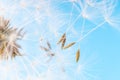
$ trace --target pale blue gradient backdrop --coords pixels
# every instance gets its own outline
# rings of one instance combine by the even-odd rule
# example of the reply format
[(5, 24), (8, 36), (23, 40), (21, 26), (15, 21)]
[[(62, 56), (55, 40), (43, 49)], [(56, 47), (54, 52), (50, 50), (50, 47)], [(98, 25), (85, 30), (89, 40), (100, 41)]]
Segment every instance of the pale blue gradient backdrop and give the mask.
[[(11, 25), (13, 25), (16, 27), (23, 27), (24, 29), (27, 33), (25, 39), (21, 42), (19, 42), (22, 46), (24, 52), (22, 53), (26, 53), (25, 58), (27, 55), (31, 62), (35, 60), (35, 59), (41, 63), (34, 67), (40, 74), (41, 75), (45, 74), (48, 75), (43, 77), (45, 78), (38, 78), (38, 80), (54, 80), (59, 79), (57, 80), (62, 80), (62, 76), (64, 80), (119, 80), (120, 78), (120, 24), (120, 0), (119, 0), (115, 3), (116, 5), (114, 9), (113, 10), (112, 16), (116, 19), (118, 19), (118, 21), (114, 21), (116, 25), (112, 25), (108, 23), (103, 24), (102, 26), (92, 32), (80, 41), (73, 47), (69, 49), (64, 51), (60, 50), (59, 46), (56, 47), (56, 43), (58, 39), (63, 33), (67, 31), (67, 43), (74, 41), (77, 41), (91, 30), (98, 25), (103, 22), (104, 18), (104, 13), (99, 13), (96, 8), (90, 7), (87, 4), (87, 10), (84, 9), (85, 4), (81, 3), (83, 4), (83, 9), (81, 7), (78, 2), (70, 2), (70, 0), (46, 0), (48, 1), (30, 0), (31, 1), (24, 0), (28, 5), (27, 7), (23, 8), (19, 5), (19, 0), (15, 0), (12, 2), (9, 0), (0, 0), (0, 2), (2, 2), (8, 5), (9, 6), (14, 6), (13, 10), (12, 7), (9, 12), (9, 7), (8, 8), (5, 14), (0, 13), (7, 18), (11, 19)], [(49, 63), (47, 65), (45, 62), (46, 58), (41, 54), (45, 52), (39, 49), (40, 44), (45, 45), (45, 43), (40, 43), (39, 39), (42, 37), (46, 40), (50, 41), (52, 45), (54, 51), (58, 53), (61, 53), (59, 57), (58, 56)], [(17, 74), (21, 76), (22, 76), (23, 80), (26, 80), (26, 76), (29, 75), (34, 78), (33, 79), (33, 80), (37, 80), (34, 76), (36, 76), (33, 69), (31, 68), (31, 64), (25, 59), (22, 60), (25, 61), (25, 64), (28, 68), (29, 74), (27, 72), (22, 62), (20, 62), (20, 58), (16, 59), (17, 64), (19, 64), (19, 68), (21, 71), (18, 70)], [(75, 61), (75, 53), (78, 48), (80, 48), (81, 52), (81, 55), (80, 60), (77, 64)], [(82, 10), (89, 11), (85, 13), (90, 14), (89, 18), (85, 18), (82, 16), (78, 17)], [(66, 72), (64, 73), (60, 72), (61, 66), (65, 68)], [(40, 11), (37, 11), (35, 7), (36, 5), (40, 7)], [(55, 61), (57, 57), (60, 58), (60, 62)], [(46, 72), (50, 66), (51, 73)], [(95, 0), (99, 2), (104, 0)], [(16, 74), (13, 72), (11, 72), (12, 75)], [(81, 0), (79, 1), (83, 2), (86, 0)], [(111, 0), (107, 0), (111, 2), (113, 1)], [(112, 3), (110, 7), (113, 7)], [(106, 10), (104, 7), (102, 10)], [(70, 62), (70, 65), (66, 64)], [(66, 76), (70, 78), (65, 78)], [(78, 67), (83, 66), (80, 68)], [(31, 74), (34, 73), (34, 75)], [(1, 77), (0, 80), (2, 80)], [(101, 7), (103, 6), (98, 6)]]

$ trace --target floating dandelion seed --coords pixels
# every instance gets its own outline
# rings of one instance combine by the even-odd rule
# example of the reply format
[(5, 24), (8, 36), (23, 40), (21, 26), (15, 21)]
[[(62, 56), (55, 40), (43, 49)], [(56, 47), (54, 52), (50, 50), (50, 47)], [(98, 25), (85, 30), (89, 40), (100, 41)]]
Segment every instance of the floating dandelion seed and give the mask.
[(62, 44), (61, 48), (63, 49), (64, 46), (66, 41), (66, 38), (64, 38), (62, 42)]
[(66, 41), (66, 34), (65, 32), (59, 40), (57, 44), (62, 43), (61, 48), (62, 50), (64, 46)]
[(10, 27), (9, 20), (6, 20), (2, 17), (0, 17), (0, 58), (3, 59), (8, 59), (9, 57), (13, 58), (17, 56), (21, 56), (22, 55), (19, 51), (19, 47), (20, 48), (22, 47), (18, 44), (17, 43), (16, 41), (20, 39), (22, 39), (23, 35), (22, 33), (23, 29), (20, 29), (20, 30), (17, 28)]
[(61, 49), (66, 49), (74, 45), (76, 42), (73, 42), (69, 44), (66, 46), (65, 47), (66, 39), (66, 33), (64, 33), (60, 39), (57, 44), (62, 43)]
[(49, 49), (53, 49), (51, 47), (51, 43), (50, 45), (49, 41), (47, 41), (47, 47), (48, 45)]
[(51, 45), (49, 41), (46, 42), (48, 43), (46, 43), (48, 48), (44, 47), (45, 46), (40, 46), (41, 49), (44, 50), (49, 58), (50, 59), (46, 62), (48, 62), (53, 58), (51, 57), (55, 56), (55, 54), (52, 50), (52, 49)]
[(73, 42), (63, 47), (63, 49), (65, 49), (69, 48), (75, 44), (77, 42)]
[(64, 41), (66, 37), (66, 33), (64, 33), (60, 39), (57, 44), (58, 44)]
[(80, 57), (80, 49), (78, 49), (78, 51), (76, 53), (76, 62), (78, 62)]
[(41, 46), (40, 47), (41, 49), (47, 52), (48, 50), (49, 52), (49, 49), (45, 47)]
[(47, 44), (48, 48), (43, 46), (40, 46), (41, 49), (47, 52), (51, 50), (52, 48), (51, 49), (51, 45), (47, 40)]

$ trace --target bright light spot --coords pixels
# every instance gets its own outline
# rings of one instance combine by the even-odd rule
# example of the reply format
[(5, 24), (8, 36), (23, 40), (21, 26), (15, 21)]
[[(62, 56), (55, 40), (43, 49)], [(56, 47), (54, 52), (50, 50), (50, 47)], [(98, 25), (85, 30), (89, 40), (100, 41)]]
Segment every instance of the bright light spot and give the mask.
[(89, 17), (87, 13), (86, 12), (82, 12), (82, 17), (87, 19)]
[(110, 17), (106, 17), (104, 18), (106, 22), (111, 23), (110, 19), (108, 18)]

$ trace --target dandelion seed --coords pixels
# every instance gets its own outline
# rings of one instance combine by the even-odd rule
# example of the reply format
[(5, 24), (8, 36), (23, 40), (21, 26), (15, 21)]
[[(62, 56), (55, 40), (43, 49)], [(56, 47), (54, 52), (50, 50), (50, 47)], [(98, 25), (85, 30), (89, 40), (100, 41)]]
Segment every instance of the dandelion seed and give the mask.
[(48, 49), (52, 49), (51, 46), (51, 45), (47, 40), (47, 46), (50, 48)]
[(63, 47), (63, 49), (65, 49), (69, 48), (75, 44), (77, 42), (73, 42), (69, 44), (68, 45)]
[(62, 42), (62, 44), (61, 48), (63, 49), (64, 46), (66, 41), (66, 38), (64, 38)]
[(59, 40), (57, 44), (61, 43), (66, 37), (66, 33), (65, 32)]
[(55, 56), (55, 54), (53, 53), (51, 53), (51, 56)]
[(51, 52), (48, 52), (47, 55), (50, 56), (55, 56), (55, 53)]
[(40, 47), (41, 49), (47, 52), (49, 51), (49, 49), (45, 47), (41, 46)]
[(52, 52), (48, 52), (47, 55), (49, 58), (47, 61), (48, 62), (50, 62), (55, 55), (56, 54)]
[(78, 62), (80, 57), (80, 49), (78, 49), (78, 51), (76, 53), (76, 62)]
[(14, 51), (12, 55), (12, 58), (16, 58), (14, 57), (18, 55), (21, 56), (22, 56), (18, 50), (16, 49), (18, 48), (13, 48), (13, 52)]

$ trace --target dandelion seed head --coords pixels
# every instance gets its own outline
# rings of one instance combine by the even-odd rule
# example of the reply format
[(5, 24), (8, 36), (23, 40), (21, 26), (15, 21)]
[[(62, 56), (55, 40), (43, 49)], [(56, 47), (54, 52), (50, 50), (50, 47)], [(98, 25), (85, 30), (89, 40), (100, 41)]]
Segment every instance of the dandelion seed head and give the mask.
[(5, 20), (2, 16), (0, 19), (0, 41), (1, 39), (0, 45), (1, 43), (0, 48), (1, 46), (0, 51), (0, 55), (1, 53), (0, 57), (2, 58), (2, 57), (7, 59), (9, 57), (15, 57), (17, 55), (21, 55), (21, 53), (19, 51), (20, 46), (15, 42), (17, 41), (20, 36), (21, 38), (21, 31), (17, 31), (17, 28), (10, 27), (9, 24), (9, 20)]

